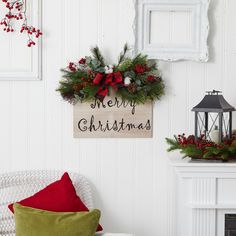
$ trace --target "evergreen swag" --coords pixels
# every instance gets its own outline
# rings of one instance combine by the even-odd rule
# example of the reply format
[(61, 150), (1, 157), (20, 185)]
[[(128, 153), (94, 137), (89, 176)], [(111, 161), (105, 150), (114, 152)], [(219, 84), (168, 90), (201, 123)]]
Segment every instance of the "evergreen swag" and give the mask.
[(125, 44), (124, 48), (119, 57), (117, 65), (107, 65), (98, 47), (91, 48), (92, 56), (81, 58), (78, 63), (70, 62), (67, 68), (62, 70), (63, 74), (63, 78), (60, 82), (59, 88), (57, 89), (60, 93), (64, 100), (74, 104), (78, 101), (84, 102), (93, 100), (95, 98), (101, 101), (109, 94), (111, 90), (115, 90), (115, 95), (122, 98), (125, 101), (131, 101), (137, 103), (144, 103), (149, 100), (153, 101), (159, 99), (164, 94), (164, 85), (159, 71), (155, 62), (149, 61), (145, 55), (139, 54), (133, 58), (127, 57), (127, 53), (129, 49), (127, 44)]
[(217, 160), (225, 161), (232, 160), (236, 160), (236, 138), (235, 134), (234, 134), (232, 139), (228, 140), (226, 140), (218, 144), (208, 140), (204, 139), (204, 135), (203, 135), (199, 138), (196, 141), (194, 135), (191, 135), (187, 137), (183, 133), (182, 135), (174, 136), (174, 139), (166, 138), (167, 143), (169, 146), (168, 151), (170, 152), (176, 150), (180, 150), (180, 153), (183, 154), (183, 158), (187, 157), (191, 157), (193, 159)]

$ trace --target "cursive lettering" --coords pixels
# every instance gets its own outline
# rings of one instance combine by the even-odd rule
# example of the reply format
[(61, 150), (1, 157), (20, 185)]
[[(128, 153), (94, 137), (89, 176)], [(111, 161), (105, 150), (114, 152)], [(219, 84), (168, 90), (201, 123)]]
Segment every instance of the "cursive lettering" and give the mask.
[(129, 107), (131, 108), (131, 112), (133, 116), (134, 115), (136, 110), (136, 106), (137, 104), (135, 102), (122, 100), (115, 97), (114, 100), (109, 99), (109, 100), (105, 102), (97, 99), (95, 99), (93, 103), (89, 106), (93, 109), (99, 108), (97, 109), (104, 108), (111, 107), (109, 108), (115, 107), (119, 108), (122, 107), (126, 108)]
[(94, 132), (99, 131), (104, 132), (108, 132), (112, 131), (119, 132), (123, 131), (142, 130), (151, 130), (151, 123), (149, 119), (144, 122), (139, 123), (137, 124), (126, 122), (125, 122), (123, 117), (120, 121), (115, 120), (111, 122), (112, 121), (107, 120), (107, 121), (103, 123), (103, 122), (99, 120), (96, 123), (93, 114), (90, 119), (90, 120), (83, 118), (78, 121), (78, 129), (82, 132), (87, 132), (85, 131)]

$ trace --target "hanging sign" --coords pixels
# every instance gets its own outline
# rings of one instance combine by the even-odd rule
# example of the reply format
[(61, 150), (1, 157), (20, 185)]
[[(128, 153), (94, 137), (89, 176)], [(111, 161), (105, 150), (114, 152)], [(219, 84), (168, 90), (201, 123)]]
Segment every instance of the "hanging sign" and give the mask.
[(153, 125), (152, 118), (152, 103), (150, 102), (144, 104), (138, 105), (132, 102), (124, 101), (117, 97), (106, 97), (102, 103), (98, 100), (88, 103), (77, 103), (74, 107), (74, 138), (151, 138), (152, 136)]

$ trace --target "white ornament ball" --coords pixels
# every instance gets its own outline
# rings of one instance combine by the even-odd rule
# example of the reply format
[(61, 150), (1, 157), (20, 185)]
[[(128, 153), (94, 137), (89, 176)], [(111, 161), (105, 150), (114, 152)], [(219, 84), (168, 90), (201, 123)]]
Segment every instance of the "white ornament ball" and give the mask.
[(132, 79), (129, 77), (125, 77), (124, 82), (124, 83), (127, 87), (131, 82)]
[(111, 65), (106, 66), (104, 67), (105, 71), (105, 74), (108, 74), (113, 73), (113, 66)]

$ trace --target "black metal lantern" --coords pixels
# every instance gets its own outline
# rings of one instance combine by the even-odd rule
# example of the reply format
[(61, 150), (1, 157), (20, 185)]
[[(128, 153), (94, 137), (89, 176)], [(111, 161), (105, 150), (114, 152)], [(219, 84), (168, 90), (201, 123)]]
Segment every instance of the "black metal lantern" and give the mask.
[(236, 109), (228, 103), (220, 93), (220, 91), (213, 90), (213, 91), (206, 92), (207, 94), (199, 104), (192, 109), (195, 113), (195, 139), (198, 139), (203, 134), (206, 140), (214, 141), (211, 134), (214, 130), (218, 130), (217, 136), (219, 142), (222, 142), (223, 140), (232, 138), (232, 113)]

